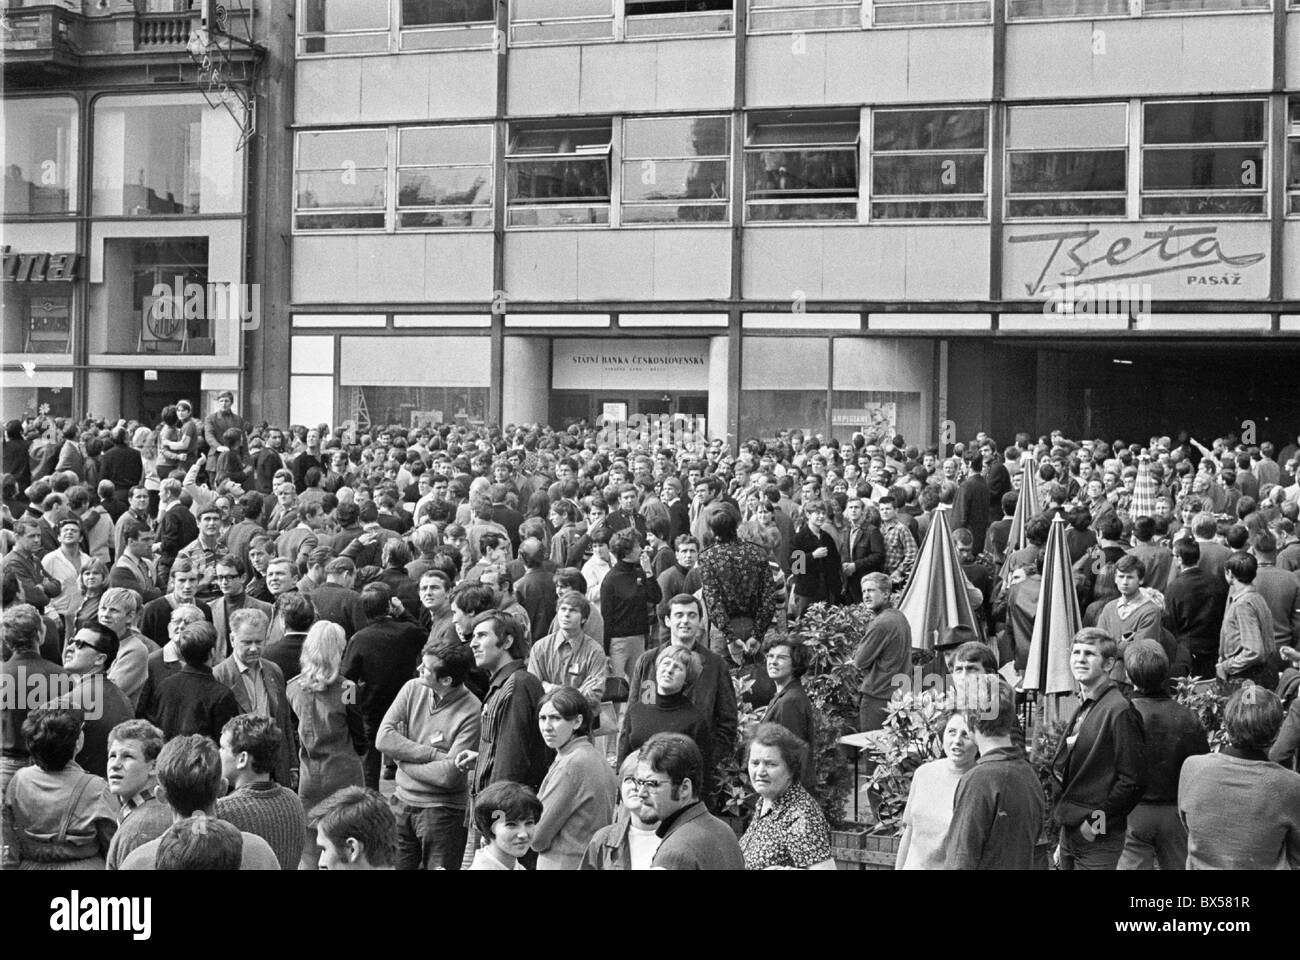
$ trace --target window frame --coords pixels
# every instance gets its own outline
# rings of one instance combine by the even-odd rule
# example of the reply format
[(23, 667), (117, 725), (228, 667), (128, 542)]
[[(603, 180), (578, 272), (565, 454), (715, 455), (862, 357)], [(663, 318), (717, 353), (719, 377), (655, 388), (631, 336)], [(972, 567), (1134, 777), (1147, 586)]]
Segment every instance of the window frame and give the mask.
[[(1272, 135), (1269, 102), (1267, 96), (1247, 97), (1216, 96), (1212, 97), (1185, 97), (1142, 99), (1137, 119), (1137, 167), (1138, 171), (1137, 204), (1133, 219), (1186, 221), (1200, 219), (1247, 221), (1267, 220), (1270, 216), (1269, 157)], [(1261, 146), (1260, 185), (1250, 190), (1232, 191), (1224, 189), (1184, 190), (1161, 190), (1149, 192), (1146, 186), (1145, 163), (1148, 147), (1145, 138), (1147, 109), (1152, 106), (1160, 106), (1180, 103), (1206, 104), (1215, 103), (1258, 103), (1263, 113), (1263, 128), (1261, 141), (1238, 141), (1195, 144), (1187, 143), (1152, 145), (1151, 149), (1162, 151), (1201, 149), (1239, 149), (1245, 147)], [(1181, 196), (1191, 198), (1221, 195), (1246, 197), (1258, 194), (1263, 198), (1261, 212), (1244, 214), (1215, 212), (1190, 214), (1146, 213), (1143, 205), (1148, 196), (1155, 198)]]
[[(726, 29), (713, 31), (693, 31), (643, 34), (638, 36), (628, 36), (627, 24), (632, 17), (627, 12), (627, 0), (614, 0), (616, 23), (616, 36), (619, 41), (635, 43), (683, 39), (714, 38), (734, 37), (736, 26), (736, 5), (749, 0), (732, 0), (729, 12), (730, 23)], [(665, 22), (675, 19), (699, 18), (711, 13), (720, 14), (724, 11), (685, 12), (639, 15), (634, 18), (638, 21), (647, 20), (659, 20)]]
[[(1284, 176), (1283, 193), (1285, 205), (1284, 210), (1284, 217), (1291, 219), (1300, 219), (1300, 96), (1288, 99), (1286, 127), (1281, 143), (1286, 152), (1286, 165), (1283, 172)], [(1300, 0), (1292, 0), (1299, 7)]]
[[(495, 16), (487, 20), (464, 21), (456, 24), (442, 24), (406, 26), (402, 19), (402, 0), (390, 0), (396, 6), (390, 17), (397, 35), (394, 52), (401, 53), (414, 52), (423, 53), (494, 48), (498, 42)], [(406, 43), (407, 36), (445, 36), (450, 37), (459, 32), (467, 34), (487, 28), (487, 42), (437, 44), (428, 46), (413, 46)]]
[[(309, 127), (295, 130), (293, 158), (294, 192), (291, 236), (353, 235), (361, 234), (376, 235), (388, 234), (489, 232), (494, 228), (496, 211), (494, 200), (486, 206), (469, 206), (453, 205), (448, 209), (487, 209), (489, 222), (485, 225), (463, 226), (400, 226), (398, 218), (403, 209), (398, 198), (399, 171), (405, 167), (472, 167), (487, 166), (491, 173), (489, 195), (495, 198), (496, 178), (496, 143), (494, 123), (457, 121), (452, 123), (391, 124), (341, 127)], [(384, 170), (385, 200), (383, 208), (384, 224), (377, 227), (339, 227), (321, 228), (299, 227), (298, 220), (299, 214), (330, 213), (342, 214), (359, 212), (354, 208), (329, 208), (300, 210), (298, 206), (301, 141), (305, 134), (362, 133), (380, 132), (384, 134), (386, 152)], [(485, 126), (491, 133), (489, 158), (483, 164), (399, 164), (400, 133), (404, 130), (429, 130)], [(373, 212), (375, 208), (364, 208), (364, 212)], [(411, 206), (408, 211), (422, 209)]]
[[(731, 213), (734, 169), (734, 159), (731, 148), (734, 131), (732, 113), (718, 113), (656, 115), (650, 116), (632, 116), (623, 118), (618, 136), (620, 149), (618, 166), (619, 226), (630, 229), (729, 227), (732, 221)], [(625, 166), (650, 161), (676, 162), (693, 160), (712, 161), (725, 160), (728, 196), (721, 200), (645, 201), (626, 201), (622, 195), (622, 177)], [(726, 155), (634, 157), (628, 155), (626, 142), (628, 121), (657, 121), (674, 120), (723, 119), (726, 123)], [(708, 221), (685, 221), (625, 222), (622, 214), (624, 206), (647, 207), (661, 206), (666, 207), (694, 206), (699, 207), (720, 207), (726, 212), (721, 219)], [(611, 193), (615, 189), (611, 182)]]
[(1069, 14), (1034, 16), (1014, 16), (1013, 11), (1014, 0), (1005, 0), (1004, 13), (1006, 25), (1033, 23), (1108, 20), (1158, 18), (1184, 16), (1223, 16), (1271, 13), (1273, 3), (1279, 0), (1266, 0), (1267, 6), (1242, 9), (1206, 10), (1177, 10), (1150, 12), (1146, 10), (1142, 0), (1128, 0), (1128, 10), (1124, 12), (1108, 13), (1092, 13), (1084, 12)]
[(560, 24), (610, 22), (609, 36), (591, 37), (566, 37), (553, 39), (519, 40), (515, 39), (516, 20), (515, 11), (518, 0), (509, 0), (507, 15), (507, 43), (509, 47), (526, 48), (530, 47), (563, 46), (612, 43), (622, 39), (622, 0), (609, 0), (610, 16), (595, 15), (547, 18), (539, 20), (524, 20), (518, 21), (527, 24), (536, 24), (551, 23)]
[[(866, 177), (863, 183), (865, 194), (864, 222), (876, 225), (970, 224), (989, 223), (991, 210), (990, 193), (991, 127), (992, 115), (990, 103), (979, 105), (963, 104), (907, 106), (871, 109), (868, 124)], [(912, 113), (926, 111), (950, 111), (977, 110), (984, 112), (983, 190), (980, 195), (969, 194), (937, 195), (928, 198), (923, 195), (889, 196), (883, 199), (877, 197), (874, 190), (874, 173), (877, 153), (874, 144), (877, 113)], [(893, 203), (926, 202), (946, 199), (954, 202), (982, 200), (983, 211), (980, 217), (874, 217), (872, 208), (875, 203)], [(975, 153), (971, 148), (886, 151), (887, 156), (967, 156)]]
[[(450, 123), (446, 124), (399, 125), (394, 127), (395, 141), (391, 159), (393, 170), (393, 225), (395, 233), (417, 233), (478, 232), (494, 230), (495, 221), (496, 136), (493, 123)], [(478, 168), (484, 166), (488, 169), (487, 205), (456, 205), (402, 208), (400, 195), (401, 171), (405, 169), (457, 169)], [(407, 131), (417, 131), (474, 128), (487, 128), (489, 149), (486, 162), (471, 164), (401, 164), (401, 144), (402, 134)], [(446, 209), (471, 211), (486, 210), (487, 222), (481, 225), (431, 226), (426, 225), (406, 226), (401, 225), (401, 215), (404, 209), (409, 211)]]
[(754, 28), (754, 0), (743, 0), (747, 4), (746, 35), (763, 36), (789, 35), (793, 33), (816, 33), (839, 32), (866, 29), (870, 22), (869, 6), (872, 0), (838, 0), (822, 3), (799, 2), (799, 0), (779, 0), (769, 6), (761, 8), (759, 12), (780, 12), (793, 13), (803, 10), (832, 9), (857, 11), (851, 23), (837, 26), (791, 25), (780, 27)]
[[(1090, 222), (1096, 220), (1115, 222), (1131, 221), (1131, 188), (1130, 175), (1133, 156), (1129, 134), (1133, 115), (1131, 99), (1082, 104), (1065, 103), (1045, 104), (1008, 104), (1004, 112), (1003, 141), (1003, 219), (1008, 222), (1020, 223), (1055, 222)], [(1113, 198), (1117, 192), (1041, 194), (1035, 193), (1013, 195), (1011, 189), (1011, 154), (1016, 153), (1049, 152), (1038, 149), (1017, 149), (1010, 146), (1011, 111), (1019, 109), (1047, 109), (1068, 111), (1081, 106), (1123, 105), (1124, 109), (1124, 144), (1087, 147), (1059, 147), (1049, 151), (1057, 153), (1078, 152), (1124, 151), (1125, 186), (1118, 194), (1124, 201), (1124, 214), (1094, 214), (1090, 215), (1033, 217), (1011, 214), (1010, 209), (1012, 200), (1051, 198), (1066, 199)]]
[[(38, 220), (62, 220), (82, 216), (80, 182), (88, 174), (82, 167), (81, 156), (83, 111), (81, 102), (73, 95), (54, 92), (28, 96), (13, 96), (5, 98), (5, 103), (11, 105), (45, 101), (64, 101), (71, 104), (72, 108), (68, 136), (68, 152), (70, 160), (66, 186), (67, 200), (66, 209), (56, 212), (16, 212), (0, 207), (0, 221), (28, 222)], [(13, 159), (12, 154), (6, 154), (6, 165)], [(93, 179), (90, 203), (93, 210)], [(89, 168), (94, 169), (93, 151)], [(93, 130), (93, 103), (91, 109), (91, 122)], [(32, 181), (27, 181), (32, 186), (37, 185)]]
[[(998, 0), (863, 0), (863, 12), (865, 28), (889, 30), (894, 29), (939, 28), (991, 24), (993, 16), (993, 6)], [(976, 18), (933, 21), (921, 20), (912, 20), (893, 23), (880, 23), (877, 19), (877, 7), (891, 8), (914, 7), (922, 8), (957, 7), (973, 6), (977, 4), (987, 6), (987, 12), (984, 16)]]
[[(400, 0), (384, 0), (387, 17), (386, 27), (306, 33), (303, 28), (306, 22), (305, 9), (308, 0), (297, 0), (295, 12), (295, 59), (310, 59), (344, 57), (371, 56), (393, 53), (393, 33), (395, 28), (394, 3), (400, 3)], [(339, 52), (310, 52), (305, 50), (305, 41), (312, 38), (332, 36), (384, 36), (385, 40), (383, 49)]]
[[(762, 109), (742, 112), (741, 118), (745, 124), (741, 141), (742, 179), (742, 223), (744, 227), (860, 225), (863, 221), (864, 173), (862, 118), (860, 108), (815, 107), (789, 110)], [(846, 151), (851, 147), (854, 152), (856, 187), (853, 196), (840, 199), (828, 197), (800, 200), (796, 199), (750, 198), (749, 155), (773, 151), (773, 145), (751, 145), (753, 121), (784, 114), (794, 114), (797, 118), (780, 125), (812, 127), (819, 124), (850, 123), (849, 111), (853, 112), (858, 131), (852, 141), (806, 138), (800, 142), (783, 145), (792, 148), (781, 152), (823, 151), (834, 150)], [(750, 216), (750, 206), (806, 205), (819, 202), (831, 204), (854, 203), (854, 216), (841, 218), (755, 219)], [(798, 114), (814, 115), (823, 114), (823, 120), (810, 119), (805, 123), (797, 123)], [(844, 117), (841, 121), (827, 116), (843, 112)]]
[[(513, 231), (540, 230), (606, 229), (618, 226), (618, 214), (621, 198), (621, 163), (618, 154), (622, 136), (620, 118), (607, 115), (576, 117), (544, 118), (520, 117), (507, 120), (503, 155), (504, 195), (503, 224), (505, 229)], [(511, 155), (512, 124), (570, 124), (570, 127), (557, 127), (558, 130), (597, 126), (591, 121), (600, 121), (609, 123), (609, 141), (604, 151), (588, 150), (583, 152), (589, 157), (604, 156), (607, 164), (606, 172), (609, 196), (603, 203), (516, 204), (511, 202), (509, 194), (510, 187), (511, 163), (576, 157), (581, 155), (577, 149), (570, 153), (530, 154)], [(512, 224), (512, 212), (516, 209), (551, 209), (581, 207), (593, 208), (606, 206), (605, 222), (581, 223)]]

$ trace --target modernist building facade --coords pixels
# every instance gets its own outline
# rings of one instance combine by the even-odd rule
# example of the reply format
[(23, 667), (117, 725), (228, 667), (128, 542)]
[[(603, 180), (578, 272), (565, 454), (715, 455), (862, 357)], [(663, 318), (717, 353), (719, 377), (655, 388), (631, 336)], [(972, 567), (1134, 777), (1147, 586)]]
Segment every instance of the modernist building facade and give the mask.
[(259, 19), (291, 32), (268, 56), (295, 60), (283, 87), (287, 123), (257, 125), (267, 153), (241, 214), (263, 283), (261, 324), (228, 359), (246, 411), (291, 422), (525, 422), (677, 413), (732, 441), (795, 426), (842, 437), (864, 428), (935, 441), (950, 421), (958, 434), (1052, 428), (1133, 436), (1155, 425), (1223, 431), (1247, 418), (1285, 433), (1300, 412), (1300, 6), (1289, 0), (582, 0), (300, 0), (291, 22), (278, 7)]

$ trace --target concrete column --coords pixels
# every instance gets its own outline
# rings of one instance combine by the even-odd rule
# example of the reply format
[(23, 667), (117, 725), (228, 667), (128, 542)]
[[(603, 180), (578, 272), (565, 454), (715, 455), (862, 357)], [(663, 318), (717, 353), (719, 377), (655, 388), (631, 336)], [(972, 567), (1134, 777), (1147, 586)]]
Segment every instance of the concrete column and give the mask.
[(731, 336), (721, 336), (710, 338), (709, 362), (707, 431), (710, 439), (719, 438), (726, 439), (733, 412), (730, 408), (731, 394), (729, 375), (730, 349)]
[(128, 407), (124, 405), (122, 382), (123, 374), (117, 371), (100, 371), (92, 370), (87, 372), (87, 395), (86, 410), (100, 416), (115, 421), (119, 411), (135, 410), (138, 404)]
[(551, 378), (551, 340), (546, 337), (526, 337), (506, 336), (503, 343), (502, 400), (502, 424), (545, 423), (549, 422), (549, 402)]

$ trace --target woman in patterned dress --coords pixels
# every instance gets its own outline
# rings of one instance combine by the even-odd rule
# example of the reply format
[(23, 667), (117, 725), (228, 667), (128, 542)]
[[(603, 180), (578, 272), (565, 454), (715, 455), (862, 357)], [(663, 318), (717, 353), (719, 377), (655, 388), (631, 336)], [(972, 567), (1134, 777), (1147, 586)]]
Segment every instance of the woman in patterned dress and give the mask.
[(782, 725), (763, 722), (755, 731), (747, 748), (749, 778), (759, 796), (758, 808), (740, 843), (747, 870), (780, 869), (835, 870), (831, 851), (829, 826), (817, 802), (798, 781), (808, 746)]

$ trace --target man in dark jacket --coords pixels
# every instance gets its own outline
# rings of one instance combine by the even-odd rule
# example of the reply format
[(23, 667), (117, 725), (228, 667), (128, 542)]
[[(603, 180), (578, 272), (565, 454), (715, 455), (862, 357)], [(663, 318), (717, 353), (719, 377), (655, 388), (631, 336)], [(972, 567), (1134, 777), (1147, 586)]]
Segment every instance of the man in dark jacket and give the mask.
[(1124, 846), (1128, 815), (1140, 801), (1146, 786), (1147, 773), (1142, 718), (1110, 677), (1119, 650), (1115, 639), (1099, 628), (1083, 628), (1073, 639), (1070, 662), (1072, 673), (1080, 685), (1082, 701), (1059, 744), (1051, 767), (1062, 789), (1053, 815), (1061, 825), (1059, 853), (1061, 870), (1115, 870)]
[(143, 467), (140, 453), (129, 444), (129, 436), (125, 428), (118, 428), (113, 430), (105, 440), (106, 446), (99, 459), (99, 475), (101, 480), (110, 480), (114, 485), (114, 499), (124, 505), (128, 502), (130, 489), (141, 482)]
[(659, 584), (652, 574), (650, 558), (643, 552), (638, 534), (632, 528), (626, 528), (614, 534), (610, 541), (610, 551), (615, 563), (600, 585), (600, 606), (605, 628), (604, 647), (610, 658), (610, 669), (613, 676), (628, 675), (646, 648), (650, 630), (649, 611), (663, 599)]
[(1181, 539), (1174, 544), (1174, 577), (1165, 593), (1165, 623), (1180, 644), (1186, 644), (1193, 661), (1192, 674), (1199, 677), (1214, 678), (1220, 635), (1228, 593), (1227, 585), (1222, 576), (1214, 577), (1200, 566), (1201, 546), (1193, 539)]
[(991, 518), (990, 490), (983, 474), (983, 459), (977, 454), (970, 463), (970, 474), (959, 486), (954, 504), (952, 523), (953, 527), (964, 527), (970, 531), (974, 539), (974, 554), (983, 553), (985, 541)]
[(343, 657), (342, 674), (359, 685), (359, 704), (365, 724), (368, 748), (362, 762), (367, 786), (378, 790), (381, 758), (374, 742), (385, 714), (405, 682), (414, 676), (426, 635), (383, 583), (370, 583), (361, 593), (362, 609), (370, 623), (351, 638)]
[(544, 568), (545, 551), (541, 542), (533, 537), (522, 541), (517, 557), (526, 571), (513, 585), (514, 595), (529, 617), (532, 635), (531, 642), (536, 643), (546, 636), (556, 612), (557, 596), (554, 575)]
[(167, 584), (172, 566), (181, 550), (197, 539), (199, 535), (198, 523), (192, 513), (181, 501), (182, 484), (178, 479), (170, 478), (163, 481), (160, 487), (159, 526), (157, 548), (159, 559), (156, 572), (157, 582), (161, 588)]
[(316, 609), (317, 619), (333, 622), (343, 627), (346, 637), (350, 639), (356, 632), (369, 624), (362, 607), (360, 595), (353, 587), (356, 569), (352, 560), (344, 557), (335, 557), (325, 567), (326, 580), (313, 591), (311, 597)]
[(883, 537), (875, 524), (866, 521), (865, 502), (856, 496), (848, 501), (845, 508), (845, 518), (850, 524), (845, 536), (845, 548), (842, 560), (842, 568), (845, 585), (844, 600), (850, 604), (860, 604), (862, 600), (861, 580), (867, 573), (884, 571), (885, 547)]
[(511, 551), (512, 557), (517, 551), (521, 540), (519, 528), (523, 521), (523, 515), (506, 504), (506, 498), (509, 492), (505, 486), (500, 484), (494, 484), (489, 487), (488, 494), (491, 501), (490, 519), (504, 528), (511, 544)]
[(823, 500), (812, 500), (804, 504), (804, 524), (797, 529), (792, 541), (791, 562), (792, 575), (791, 592), (791, 618), (798, 619), (810, 604), (825, 601), (838, 605), (842, 596), (842, 572), (838, 544), (827, 524), (827, 511)]
[(660, 733), (651, 737), (639, 750), (636, 776), (642, 804), (641, 819), (647, 823), (656, 823), (661, 841), (652, 861), (652, 868), (672, 870), (744, 870), (744, 858), (734, 831), (706, 810), (697, 784), (703, 780), (703, 759), (698, 747), (690, 738), (680, 734)]
[(176, 649), (184, 663), (181, 669), (159, 685), (153, 713), (145, 717), (164, 731), (164, 739), (198, 733), (218, 741), (224, 724), (241, 713), (240, 707), (232, 691), (214, 677), (208, 661), (216, 642), (215, 628), (207, 620), (186, 625), (176, 640)]

